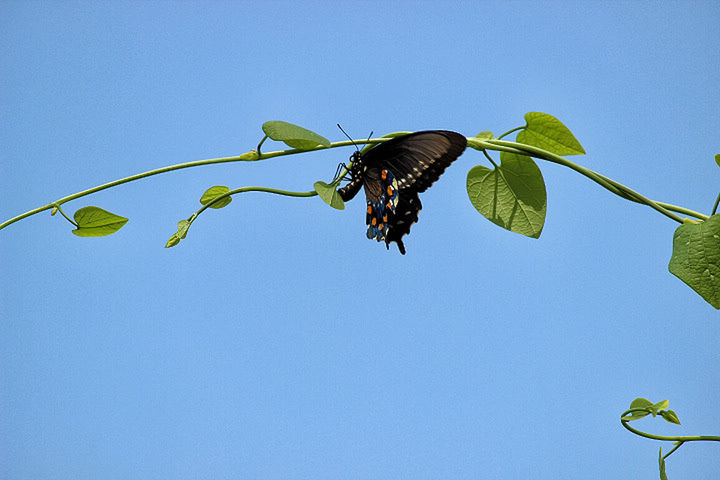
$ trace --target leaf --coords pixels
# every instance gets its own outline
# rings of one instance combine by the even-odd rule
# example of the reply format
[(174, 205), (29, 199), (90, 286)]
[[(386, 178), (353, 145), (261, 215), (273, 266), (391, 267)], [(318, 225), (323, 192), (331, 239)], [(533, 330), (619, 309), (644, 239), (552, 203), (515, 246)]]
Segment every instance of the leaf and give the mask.
[(668, 478), (666, 472), (666, 466), (665, 461), (662, 454), (662, 447), (660, 447), (659, 452), (659, 460), (658, 458), (659, 467), (660, 479), (663, 480), (668, 480)]
[(679, 419), (676, 413), (672, 410), (666, 410), (661, 412), (662, 417), (667, 421), (671, 423), (677, 424), (679, 425), (680, 423)]
[(716, 154), (714, 157), (715, 160), (717, 165), (720, 166), (720, 154)]
[(657, 403), (653, 405), (653, 408), (657, 411), (667, 409), (669, 406), (669, 402), (668, 400), (664, 400), (662, 401)]
[(182, 220), (178, 222), (178, 231), (177, 233), (180, 239), (184, 239), (186, 236), (188, 231), (191, 224), (188, 220)]
[[(637, 398), (633, 400), (630, 406), (630, 409), (636, 409), (645, 408), (649, 409), (653, 406), (652, 402), (644, 398)], [(622, 417), (622, 420), (627, 421), (631, 421), (639, 419), (644, 417), (650, 414), (650, 412), (637, 411), (639, 412), (632, 412), (630, 415)]]
[(180, 238), (179, 238), (177, 233), (174, 233), (168, 240), (166, 243), (164, 248), (169, 248), (173, 247), (179, 243), (180, 242)]
[(653, 404), (652, 402), (644, 398), (639, 397), (634, 400), (633, 401), (630, 406), (631, 410), (633, 408), (646, 408), (652, 406)]
[(128, 219), (109, 212), (98, 207), (90, 206), (82, 208), (75, 212), (74, 217), (75, 222), (79, 227), (71, 232), (82, 237), (97, 237), (110, 235), (116, 232), (126, 224)]
[(53, 216), (57, 214), (59, 210), (60, 209), (56, 206), (54, 206), (51, 211), (51, 216)]
[(336, 209), (340, 210), (344, 210), (345, 206), (343, 201), (334, 187), (322, 181), (314, 182), (314, 188), (320, 198), (327, 204)]
[(720, 309), (720, 214), (712, 215), (708, 220), (695, 224), (683, 224), (676, 229), (673, 240), (673, 252), (668, 267), (670, 272), (692, 288), (716, 309)]
[(302, 127), (283, 121), (269, 121), (262, 124), (262, 129), (267, 136), (272, 139), (277, 141), (281, 141), (293, 148), (304, 150), (313, 148), (319, 145), (330, 146), (330, 140)]
[(191, 222), (187, 220), (182, 220), (177, 223), (178, 231), (172, 235), (166, 243), (164, 248), (169, 248), (174, 246), (178, 244), (180, 240), (185, 238), (189, 229)]
[[(206, 190), (203, 194), (200, 200), (200, 204), (206, 205), (211, 202), (216, 198), (220, 196), (225, 194), (230, 191), (229, 187), (225, 186), (213, 186)], [(208, 206), (210, 208), (219, 209), (224, 207), (230, 204), (232, 200), (231, 196), (228, 196)]]
[(517, 134), (516, 140), (517, 142), (542, 148), (558, 155), (574, 155), (586, 153), (582, 146), (569, 129), (556, 118), (548, 114), (537, 112), (530, 112), (525, 115), (527, 126)]
[(508, 230), (534, 238), (539, 238), (543, 227), (546, 213), (546, 189), (540, 169), (530, 157), (504, 152), (500, 152), (501, 164), (493, 170), (483, 166), (476, 166), (468, 172), (466, 184), (469, 198), (476, 210), (494, 223)]
[(493, 133), (490, 131), (483, 131), (479, 133), (474, 137), (480, 140), (486, 140), (493, 139), (494, 137)]

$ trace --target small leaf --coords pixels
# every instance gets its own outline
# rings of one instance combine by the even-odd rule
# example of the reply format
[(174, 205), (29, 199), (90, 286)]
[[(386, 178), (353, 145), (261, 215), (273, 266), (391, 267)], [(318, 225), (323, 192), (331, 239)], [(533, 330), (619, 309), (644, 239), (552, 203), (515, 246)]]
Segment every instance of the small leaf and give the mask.
[(643, 418), (644, 417), (650, 414), (650, 412), (632, 412), (631, 414), (626, 416), (622, 417), (622, 420), (627, 421), (632, 421)]
[(479, 133), (474, 137), (480, 140), (486, 140), (493, 139), (494, 137), (493, 133), (490, 131), (483, 131)]
[(665, 461), (662, 454), (662, 447), (660, 447), (659, 453), (659, 457), (658, 461), (659, 465), (660, 479), (663, 480), (668, 480), (668, 478), (666, 474), (666, 468)]
[[(230, 191), (229, 187), (225, 186), (213, 186), (206, 190), (203, 194), (200, 200), (200, 204), (206, 205), (211, 202), (216, 198), (220, 196), (225, 194)], [(232, 200), (232, 196), (227, 196), (209, 206), (211, 208), (217, 209), (222, 208), (230, 204)]]
[(695, 224), (683, 224), (676, 229), (673, 240), (673, 252), (668, 267), (670, 272), (692, 288), (716, 309), (720, 309), (720, 214), (712, 215), (708, 220)]
[(653, 404), (652, 402), (644, 398), (639, 397), (634, 400), (633, 401), (630, 406), (631, 410), (633, 408), (646, 408), (652, 406)]
[(673, 410), (666, 410), (661, 412), (662, 417), (667, 421), (671, 423), (677, 424), (681, 424), (677, 415)]
[(669, 402), (668, 400), (664, 400), (662, 401), (657, 403), (653, 405), (653, 408), (658, 411), (667, 409), (669, 406)]
[(344, 210), (345, 206), (343, 201), (334, 187), (322, 181), (314, 182), (314, 188), (320, 198), (327, 204), (336, 209), (340, 210)]
[(177, 224), (178, 226), (178, 230), (177, 234), (180, 239), (184, 239), (186, 236), (188, 231), (191, 224), (188, 220), (182, 220)]
[(178, 244), (180, 240), (185, 238), (189, 229), (191, 222), (187, 220), (182, 220), (177, 223), (178, 231), (171, 236), (165, 245), (165, 248), (169, 248), (174, 246)]
[(517, 142), (542, 148), (558, 155), (570, 155), (585, 154), (585, 150), (569, 129), (556, 118), (548, 114), (537, 112), (530, 112), (525, 115), (527, 126), (517, 134), (516, 140)]
[(468, 195), (474, 207), (490, 221), (508, 230), (534, 238), (539, 238), (543, 227), (546, 213), (546, 193), (544, 181), (540, 170), (530, 157), (505, 152), (501, 152), (501, 165), (494, 169), (481, 166), (476, 166), (468, 172), (466, 184)]
[(165, 245), (165, 248), (169, 248), (173, 247), (179, 243), (180, 242), (180, 238), (179, 238), (177, 233), (174, 233), (169, 239)]
[(720, 154), (716, 154), (714, 157), (717, 165), (720, 166)]
[(51, 216), (53, 216), (58, 213), (59, 210), (57, 206), (54, 206), (51, 211)]
[[(630, 409), (636, 409), (643, 408), (650, 409), (653, 405), (653, 403), (646, 399), (642, 398), (637, 398), (630, 404)], [(641, 411), (636, 411), (638, 412), (633, 412), (629, 415), (621, 418), (625, 421), (631, 421), (639, 419), (644, 417), (650, 414), (650, 411), (645, 412)]]
[(98, 207), (90, 206), (82, 208), (75, 212), (74, 217), (75, 222), (79, 227), (72, 231), (75, 235), (83, 237), (93, 237), (106, 236), (115, 233), (127, 223), (128, 219), (109, 212)]
[(330, 140), (302, 127), (283, 121), (269, 121), (262, 124), (262, 129), (267, 136), (272, 139), (277, 141), (281, 141), (293, 148), (304, 150), (313, 148), (319, 145), (330, 146)]

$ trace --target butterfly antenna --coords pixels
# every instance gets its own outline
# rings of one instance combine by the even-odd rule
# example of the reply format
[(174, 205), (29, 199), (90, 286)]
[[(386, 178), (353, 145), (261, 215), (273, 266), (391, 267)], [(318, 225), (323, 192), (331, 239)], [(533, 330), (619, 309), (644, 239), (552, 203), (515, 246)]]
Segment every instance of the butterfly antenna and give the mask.
[(356, 148), (356, 150), (359, 150), (359, 148), (352, 138), (349, 136), (341, 126), (338, 122), (337, 126), (342, 132), (353, 144)]

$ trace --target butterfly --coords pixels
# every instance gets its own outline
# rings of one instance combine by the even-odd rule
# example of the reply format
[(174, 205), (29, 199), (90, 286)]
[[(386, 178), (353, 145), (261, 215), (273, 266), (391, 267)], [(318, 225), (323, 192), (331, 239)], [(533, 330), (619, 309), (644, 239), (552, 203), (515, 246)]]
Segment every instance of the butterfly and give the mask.
[(401, 254), (406, 253), (402, 237), (409, 233), (411, 226), (418, 221), (418, 214), (422, 207), (418, 194), (428, 189), (440, 176), (451, 163), (462, 154), (467, 145), (466, 137), (456, 132), (440, 130), (429, 130), (398, 136), (377, 145), (364, 152), (357, 151), (351, 156), (350, 182), (337, 191), (344, 202), (350, 200), (364, 187), (367, 203), (366, 222), (368, 226), (367, 237), (379, 242), (384, 240), (388, 249), (391, 242), (396, 242)]

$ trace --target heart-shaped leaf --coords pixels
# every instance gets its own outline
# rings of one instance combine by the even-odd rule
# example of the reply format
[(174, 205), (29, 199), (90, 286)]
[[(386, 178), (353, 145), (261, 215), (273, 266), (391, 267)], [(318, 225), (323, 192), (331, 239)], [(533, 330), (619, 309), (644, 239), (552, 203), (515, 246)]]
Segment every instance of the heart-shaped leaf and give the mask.
[(330, 146), (330, 141), (316, 133), (299, 126), (283, 121), (267, 121), (262, 126), (263, 132), (270, 138), (277, 141), (281, 141), (293, 148), (304, 150), (313, 148), (319, 145)]
[(538, 147), (549, 151), (558, 155), (570, 155), (585, 154), (585, 150), (569, 129), (556, 118), (548, 114), (537, 112), (529, 112), (524, 117), (528, 125), (516, 135), (516, 142)]
[(476, 166), (468, 172), (466, 185), (469, 198), (475, 208), (490, 221), (508, 230), (538, 239), (542, 231), (546, 212), (546, 191), (542, 174), (533, 160), (529, 157), (505, 152), (501, 152), (501, 165), (494, 169), (481, 166)]
[(110, 235), (116, 232), (126, 224), (128, 219), (109, 212), (98, 207), (90, 206), (82, 208), (75, 212), (74, 217), (75, 222), (79, 227), (71, 232), (82, 237), (97, 237)]
[[(225, 186), (213, 186), (206, 190), (203, 194), (200, 200), (200, 204), (206, 205), (211, 202), (216, 198), (220, 196), (225, 194), (230, 191), (229, 187)], [(232, 200), (231, 196), (227, 196), (213, 203), (208, 207), (216, 209), (222, 208), (230, 204)]]
[(669, 263), (669, 271), (693, 289), (715, 308), (720, 310), (720, 214), (712, 215), (708, 220), (698, 223), (687, 223), (678, 227), (674, 234), (672, 256)]
[(322, 181), (314, 182), (314, 188), (318, 195), (325, 203), (334, 208), (340, 210), (344, 210), (345, 206), (343, 201), (334, 187)]

